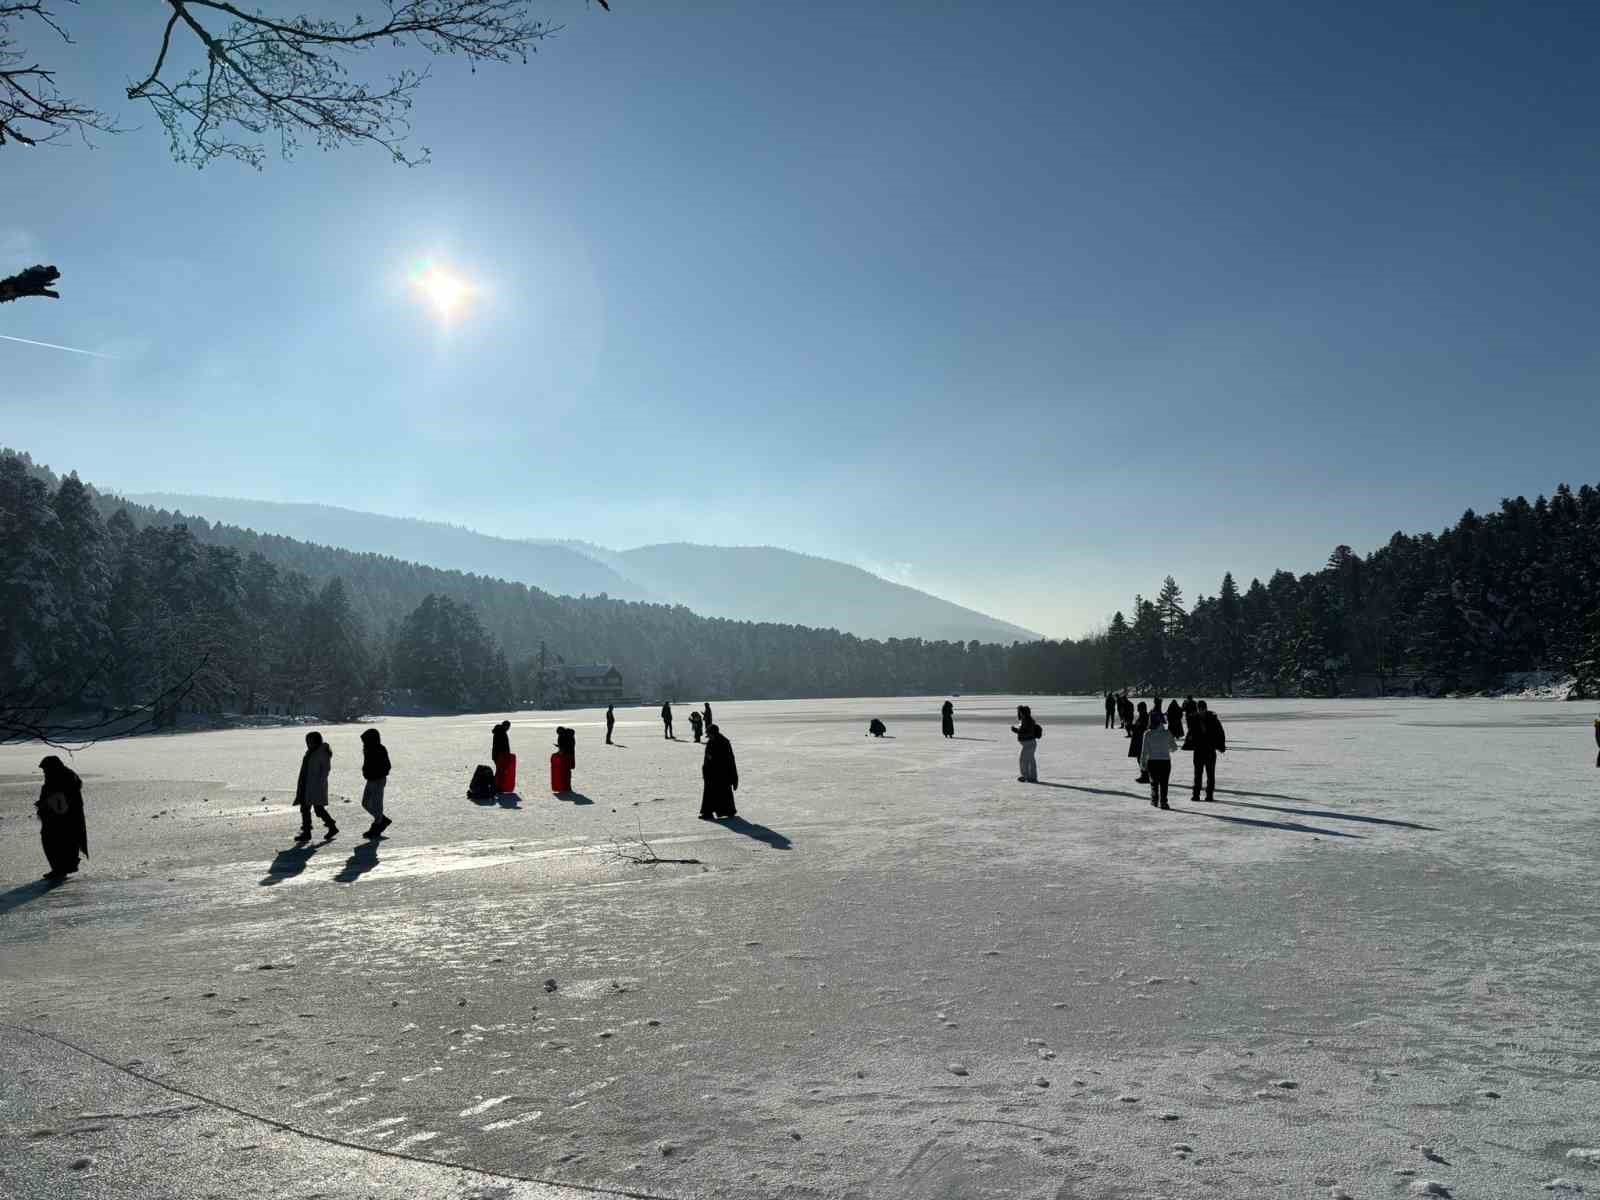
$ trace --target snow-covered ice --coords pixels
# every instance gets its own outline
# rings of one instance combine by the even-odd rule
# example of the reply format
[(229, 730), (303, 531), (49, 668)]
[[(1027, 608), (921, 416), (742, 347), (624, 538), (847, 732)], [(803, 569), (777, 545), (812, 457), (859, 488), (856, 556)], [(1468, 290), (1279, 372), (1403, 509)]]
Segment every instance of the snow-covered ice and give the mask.
[[(1594, 996), (1599, 784), (1589, 705), (1453, 701), (1216, 701), (1230, 737), (1215, 805), (1189, 803), (1186, 755), (1176, 764), (1172, 813), (1154, 811), (1097, 699), (1029, 699), (1044, 725), (1038, 787), (1015, 783), (1014, 699), (957, 697), (957, 740), (938, 736), (938, 698), (724, 704), (711, 697), (740, 757), (739, 823), (699, 823), (699, 748), (663, 739), (651, 709), (622, 712), (616, 748), (603, 746), (598, 713), (511, 714), (523, 795), (481, 807), (463, 796), (496, 716), (378, 721), (394, 760), (388, 839), (362, 844), (356, 726), (332, 728), (337, 839), (296, 851), (290, 797), (303, 729), (254, 729), (113, 743), (82, 753), (92, 857), (79, 878), (45, 890), (32, 807), (38, 748), (0, 748), (0, 1194), (31, 1196), (137, 1180), (169, 1189), (224, 1173), (276, 1191), (310, 1174), (324, 1196), (364, 1196), (378, 1179), (427, 1195), (547, 1196), (533, 1178), (668, 1196), (1385, 1196), (1435, 1183), (1457, 1197), (1523, 1194), (1557, 1183), (1600, 1188), (1592, 1114), (1600, 1111), (1600, 1003)], [(541, 771), (558, 720), (580, 731), (575, 796), (551, 797)], [(643, 866), (615, 852), (641, 837), (672, 863)], [(886, 720), (894, 740), (861, 738), (870, 716)], [(439, 1170), (382, 1157), (397, 1146)]]

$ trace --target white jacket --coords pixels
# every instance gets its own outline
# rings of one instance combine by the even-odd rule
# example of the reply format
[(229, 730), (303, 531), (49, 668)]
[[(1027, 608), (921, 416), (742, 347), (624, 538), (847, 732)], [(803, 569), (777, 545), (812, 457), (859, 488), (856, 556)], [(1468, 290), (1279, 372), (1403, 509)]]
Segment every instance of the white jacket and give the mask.
[(1170, 760), (1173, 750), (1177, 749), (1177, 741), (1164, 725), (1146, 731), (1143, 738), (1139, 759), (1141, 770), (1145, 770), (1150, 760)]

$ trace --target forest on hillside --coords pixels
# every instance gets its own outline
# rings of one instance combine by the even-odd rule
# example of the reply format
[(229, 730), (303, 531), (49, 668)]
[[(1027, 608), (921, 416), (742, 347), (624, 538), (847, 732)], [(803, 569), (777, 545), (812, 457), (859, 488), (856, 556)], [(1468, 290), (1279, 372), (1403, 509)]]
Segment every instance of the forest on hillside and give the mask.
[(33, 463), (25, 453), (0, 451), (0, 662), (7, 670), (0, 706), (74, 704), (106, 710), (142, 704), (181, 685), (186, 706), (209, 712), (292, 711), (341, 720), (379, 711), (397, 688), (440, 708), (487, 710), (560, 700), (540, 662), (614, 662), (633, 693), (645, 698), (755, 698), (980, 692), (1081, 693), (1125, 687), (1143, 691), (1325, 696), (1399, 689), (1436, 693), (1492, 686), (1508, 671), (1548, 668), (1576, 672), (1591, 695), (1600, 689), (1600, 492), (1559, 487), (1551, 498), (1505, 500), (1492, 516), (1472, 512), (1441, 534), (1403, 535), (1365, 557), (1338, 546), (1322, 570), (1298, 576), (1282, 570), (1241, 590), (1226, 573), (1216, 594), (1187, 603), (1173, 578), (1090, 637), (1003, 645), (855, 637), (832, 630), (701, 617), (682, 607), (591, 597), (559, 597), (522, 585), (277, 537), (134, 505)]

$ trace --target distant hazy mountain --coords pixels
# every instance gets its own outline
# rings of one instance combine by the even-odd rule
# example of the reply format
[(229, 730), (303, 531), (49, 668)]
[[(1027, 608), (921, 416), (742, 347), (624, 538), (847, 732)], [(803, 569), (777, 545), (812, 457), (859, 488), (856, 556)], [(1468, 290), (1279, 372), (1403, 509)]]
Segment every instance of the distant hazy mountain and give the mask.
[(1001, 642), (1037, 640), (1035, 633), (836, 561), (770, 547), (717, 547), (678, 543), (616, 551), (580, 541), (503, 539), (451, 525), (323, 506), (159, 493), (127, 497), (136, 502), (311, 542), (525, 583), (558, 595), (609, 594), (612, 598), (682, 604), (700, 615), (831, 628), (868, 638), (919, 637), (930, 640)]
[(701, 615), (743, 618), (836, 629), (872, 638), (919, 636), (931, 640), (1001, 642), (1038, 640), (1038, 634), (906, 586), (893, 583), (852, 565), (772, 547), (719, 547), (677, 543), (642, 547), (613, 554), (614, 567), (656, 595), (681, 603)]
[(386, 555), (431, 566), (525, 583), (558, 595), (608, 595), (617, 599), (666, 601), (665, 597), (653, 596), (604, 565), (596, 556), (576, 551), (560, 543), (498, 538), (448, 524), (368, 513), (329, 506), (162, 493), (126, 496), (135, 502), (328, 546)]

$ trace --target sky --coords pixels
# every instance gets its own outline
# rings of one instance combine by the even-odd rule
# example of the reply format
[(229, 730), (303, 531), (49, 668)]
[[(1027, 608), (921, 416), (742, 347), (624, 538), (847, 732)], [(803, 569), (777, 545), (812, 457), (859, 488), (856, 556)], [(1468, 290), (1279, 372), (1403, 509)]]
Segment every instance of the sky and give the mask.
[[(774, 545), (845, 560), (1055, 637), (1090, 632), (1173, 574), (1190, 600), (1236, 578), (1318, 569), (1341, 542), (1362, 552), (1515, 497), (1600, 479), (1600, 5), (1568, 4), (828, 3), (552, 0), (537, 10), (565, 26), (525, 67), (436, 62), (412, 115), (431, 164), (408, 170), (371, 147), (195, 169), (172, 162), (162, 130), (118, 91), (153, 59), (162, 26), (155, 5), (61, 7), (76, 44), (29, 39), (63, 85), (120, 116), (129, 132), (35, 149), (1, 146), (0, 267), (57, 264), (63, 298), (0, 306), (0, 334), (98, 351), (103, 359), (0, 340), (0, 441), (102, 486), (306, 501), (454, 522), (502, 536), (581, 539), (617, 548), (666, 541)], [(443, 265), (474, 288), (466, 307), (443, 321), (407, 281), (424, 264)], [(260, 2), (276, 12), (352, 5)]]

